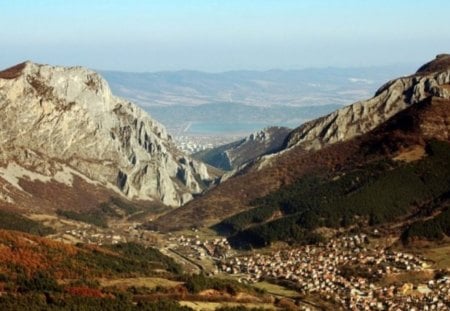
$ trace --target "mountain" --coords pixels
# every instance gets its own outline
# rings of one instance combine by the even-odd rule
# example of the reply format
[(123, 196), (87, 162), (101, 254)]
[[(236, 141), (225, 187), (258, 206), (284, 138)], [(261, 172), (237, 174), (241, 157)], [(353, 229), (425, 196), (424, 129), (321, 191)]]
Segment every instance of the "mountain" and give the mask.
[[(376, 226), (380, 231), (400, 234), (404, 232), (404, 238), (418, 237), (435, 238), (450, 234), (450, 225), (447, 221), (450, 215), (450, 121), (450, 100), (431, 97), (402, 111), (373, 131), (343, 143), (334, 144), (314, 153), (317, 157), (323, 156), (325, 150), (329, 153), (339, 153), (341, 149), (353, 147), (355, 153), (350, 158), (336, 164), (332, 168), (315, 170), (306, 173), (292, 183), (251, 202), (252, 209), (232, 216), (215, 225), (215, 229), (231, 236), (230, 241), (237, 247), (259, 247), (268, 245), (276, 241), (282, 241), (294, 243), (309, 243), (319, 241), (333, 230), (357, 228), (363, 230), (369, 226)], [(420, 228), (424, 222), (427, 224), (425, 229)], [(323, 228), (328, 228), (329, 232), (324, 234)]]
[(210, 165), (225, 170), (230, 170), (235, 169), (244, 164), (255, 159), (260, 156), (278, 151), (284, 145), (284, 141), (291, 131), (290, 129), (283, 127), (270, 127), (252, 134), (245, 138), (235, 142), (202, 151), (192, 155), (193, 157)]
[(352, 68), (310, 68), (294, 70), (275, 70), (259, 71), (243, 70), (214, 73), (187, 70), (141, 73), (110, 71), (100, 71), (111, 86), (114, 92), (139, 104), (144, 107), (171, 105), (183, 105), (188, 106), (220, 102), (245, 104), (252, 106), (274, 106), (278, 105), (301, 106), (323, 105), (333, 103), (341, 105), (369, 95), (374, 91), (376, 86), (393, 76), (403, 75), (414, 68), (410, 65), (392, 65), (388, 66)]
[(144, 111), (129, 101), (114, 96), (105, 80), (95, 72), (81, 67), (56, 67), (26, 62), (0, 72), (0, 108), (3, 118), (0, 127), (0, 183), (2, 187), (0, 193), (0, 203), (5, 209), (44, 210), (67, 209), (91, 209), (115, 196), (134, 201), (161, 203), (171, 206), (179, 206), (192, 199), (193, 195), (202, 192), (212, 179), (205, 165), (183, 154), (176, 148), (164, 127), (154, 120)]
[(393, 66), (350, 68), (314, 68), (295, 70), (239, 71), (216, 73), (187, 71), (140, 73), (101, 71), (101, 73), (110, 84), (113, 92), (138, 104), (166, 126), (169, 132), (176, 137), (188, 135), (198, 137), (204, 135), (222, 136), (231, 134), (243, 137), (255, 131), (272, 126), (283, 126), (293, 128), (305, 122), (339, 109), (345, 104), (370, 96), (375, 91), (376, 87), (390, 78), (408, 73), (414, 68), (409, 65), (391, 65)]
[[(149, 225), (152, 229), (171, 230), (188, 227), (213, 225), (232, 215), (255, 207), (255, 200), (269, 195), (280, 189), (285, 189), (307, 177), (317, 175), (339, 177), (336, 172), (348, 173), (360, 166), (365, 167), (372, 161), (388, 161), (428, 154), (425, 150), (432, 150), (429, 144), (433, 139), (448, 141), (448, 124), (450, 69), (447, 64), (449, 55), (441, 55), (413, 75), (390, 81), (378, 90), (373, 98), (345, 107), (319, 119), (311, 121), (294, 130), (287, 139), (286, 148), (278, 153), (264, 156), (258, 161), (240, 171), (234, 176), (189, 204), (165, 215)], [(250, 219), (260, 219), (254, 215), (249, 215)], [(281, 217), (282, 215), (275, 214), (270, 217)], [(322, 182), (329, 182), (324, 176)], [(395, 206), (388, 206), (389, 210)]]

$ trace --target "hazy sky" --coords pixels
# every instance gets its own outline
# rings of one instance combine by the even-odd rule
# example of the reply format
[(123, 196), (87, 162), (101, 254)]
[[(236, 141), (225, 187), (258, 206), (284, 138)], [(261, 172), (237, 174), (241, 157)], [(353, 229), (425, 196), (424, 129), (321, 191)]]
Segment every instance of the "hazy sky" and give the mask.
[(307, 1), (297, 0), (122, 0), (0, 0), (0, 67), (6, 67), (27, 59), (38, 62), (62, 65), (82, 65), (97, 69), (108, 69), (134, 71), (146, 71), (192, 69), (211, 71), (246, 69), (296, 68), (334, 66), (366, 66), (399, 63), (422, 63), (434, 57), (436, 53), (450, 52), (450, 1), (446, 0), (311, 0)]

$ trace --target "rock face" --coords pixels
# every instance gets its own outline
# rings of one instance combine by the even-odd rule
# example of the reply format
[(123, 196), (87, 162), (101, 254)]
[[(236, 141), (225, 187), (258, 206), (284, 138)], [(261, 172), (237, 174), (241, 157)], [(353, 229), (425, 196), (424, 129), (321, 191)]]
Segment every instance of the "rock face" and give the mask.
[[(11, 164), (50, 178), (60, 177), (70, 171), (82, 175), (95, 182), (108, 187), (131, 199), (140, 200), (150, 200), (157, 199), (169, 206), (179, 206), (192, 199), (192, 194), (201, 192), (205, 184), (211, 179), (205, 166), (186, 156), (176, 149), (165, 129), (134, 104), (112, 95), (106, 81), (93, 71), (80, 67), (64, 68), (25, 62), (0, 73), (0, 108), (2, 119), (0, 126), (0, 167), (7, 167)], [(7, 178), (4, 168), (2, 177)]]
[(347, 140), (370, 131), (406, 108), (432, 95), (443, 98), (449, 98), (450, 94), (448, 86), (450, 82), (450, 55), (438, 55), (435, 60), (421, 67), (414, 75), (393, 80), (381, 87), (371, 99), (358, 102), (338, 110), (326, 116), (304, 124), (291, 133), (287, 142), (287, 147), (300, 146), (307, 150), (317, 150), (326, 145)]
[(244, 164), (255, 159), (259, 156), (279, 151), (283, 147), (285, 139), (291, 131), (291, 129), (284, 127), (269, 127), (252, 134), (245, 138), (238, 141), (197, 153), (193, 155), (196, 158), (215, 167), (225, 170), (230, 170), (235, 169)]

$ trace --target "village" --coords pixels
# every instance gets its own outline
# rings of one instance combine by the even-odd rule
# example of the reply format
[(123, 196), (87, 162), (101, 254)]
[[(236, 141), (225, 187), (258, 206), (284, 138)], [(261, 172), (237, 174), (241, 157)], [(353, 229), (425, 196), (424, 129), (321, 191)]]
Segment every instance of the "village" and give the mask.
[(51, 236), (54, 239), (62, 242), (75, 243), (81, 243), (103, 245), (131, 242), (140, 243), (146, 245), (156, 245), (160, 242), (157, 236), (149, 231), (140, 229), (138, 224), (128, 224), (121, 226), (115, 226), (112, 228), (102, 228), (89, 224), (78, 222), (71, 222), (65, 229)]
[(70, 228), (58, 234), (57, 239), (75, 242), (102, 244), (114, 244), (126, 242), (136, 242), (151, 246), (157, 246), (166, 254), (190, 267), (189, 271), (214, 275), (223, 273), (236, 277), (239, 281), (250, 284), (262, 281), (278, 282), (299, 292), (301, 296), (316, 295), (347, 310), (450, 310), (450, 278), (444, 275), (416, 284), (409, 282), (396, 282), (386, 285), (379, 282), (385, 277), (425, 271), (430, 271), (430, 275), (435, 275), (425, 259), (411, 254), (389, 250), (379, 245), (372, 245), (367, 234), (357, 234), (333, 238), (325, 244), (310, 245), (271, 251), (255, 251), (243, 253), (232, 249), (225, 237), (201, 237), (194, 231), (183, 234), (161, 236), (153, 232), (141, 230), (138, 224), (130, 224), (120, 229), (102, 229), (86, 224), (74, 228)]
[(417, 284), (405, 283), (386, 286), (380, 285), (378, 281), (387, 275), (418, 271), (428, 269), (428, 264), (422, 259), (410, 254), (392, 251), (381, 248), (367, 248), (368, 238), (366, 234), (357, 234), (333, 239), (324, 245), (312, 246), (304, 246), (287, 250), (277, 251), (267, 254), (256, 253), (252, 255), (240, 256), (224, 259), (219, 266), (221, 271), (237, 276), (241, 281), (254, 282), (263, 280), (276, 281), (287, 281), (298, 291), (304, 295), (315, 294), (339, 305), (348, 310), (450, 310), (450, 278), (443, 276), (436, 279), (432, 277), (426, 284)]
[(101, 245), (107, 245), (132, 242), (142, 244), (147, 246), (156, 247), (182, 264), (191, 263), (188, 268), (192, 268), (192, 264), (198, 268), (188, 270), (197, 273), (202, 271), (208, 274), (217, 274), (218, 270), (215, 263), (232, 255), (236, 254), (229, 244), (226, 238), (213, 236), (200, 238), (195, 229), (184, 234), (174, 234), (170, 233), (166, 235), (160, 234), (156, 232), (142, 229), (140, 223), (117, 223), (109, 228), (101, 228), (97, 226), (81, 222), (65, 221), (64, 228), (57, 233), (50, 236), (56, 240), (67, 243), (81, 243)]
[(209, 240), (202, 239), (197, 235), (191, 237), (182, 235), (177, 237), (170, 237), (169, 241), (176, 243), (172, 245), (180, 249), (188, 249), (188, 257), (194, 257), (197, 259), (201, 259), (209, 256), (210, 258), (215, 260), (227, 258), (231, 249), (231, 248), (226, 238), (217, 238)]

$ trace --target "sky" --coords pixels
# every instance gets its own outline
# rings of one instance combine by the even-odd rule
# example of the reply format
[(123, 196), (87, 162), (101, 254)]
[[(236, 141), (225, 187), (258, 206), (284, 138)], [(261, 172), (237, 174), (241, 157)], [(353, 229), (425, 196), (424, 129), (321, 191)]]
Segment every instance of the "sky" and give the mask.
[(0, 67), (5, 68), (25, 60), (58, 65), (81, 65), (96, 69), (128, 71), (195, 70), (214, 72), (240, 70), (295, 69), (314, 67), (354, 67), (388, 65), (400, 63), (413, 63), (419, 65), (433, 58), (438, 53), (450, 52), (450, 1), (445, 0), (278, 0), (37, 0), (0, 0)]

